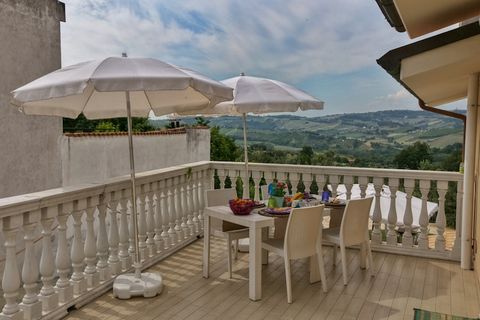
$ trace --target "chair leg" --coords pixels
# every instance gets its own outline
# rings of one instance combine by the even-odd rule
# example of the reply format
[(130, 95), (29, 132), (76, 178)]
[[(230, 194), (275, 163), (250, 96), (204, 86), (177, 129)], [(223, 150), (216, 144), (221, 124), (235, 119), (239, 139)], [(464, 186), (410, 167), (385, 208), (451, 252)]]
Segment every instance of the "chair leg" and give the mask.
[(362, 269), (366, 269), (366, 263), (367, 257), (366, 248), (366, 244), (364, 241), (360, 246), (360, 268)]
[(232, 242), (231, 237), (229, 233), (227, 233), (227, 249), (228, 271), (229, 277), (231, 280), (232, 276)]
[(287, 301), (288, 303), (292, 303), (292, 291), (291, 278), (290, 259), (289, 261), (288, 257), (284, 257), (285, 267), (286, 284), (287, 292)]
[(368, 240), (365, 244), (368, 261), (368, 266), (370, 274), (372, 277), (376, 275), (375, 274), (372, 255), (370, 244)]
[(318, 266), (320, 274), (322, 285), (323, 292), (325, 292), (326, 293), (328, 289), (327, 287), (325, 269), (324, 264), (323, 253), (321, 249), (320, 252), (317, 252)]
[(340, 246), (341, 256), (342, 269), (343, 279), (344, 285), (347, 285), (348, 282), (347, 277), (347, 263), (346, 254), (346, 250), (345, 246), (342, 245)]

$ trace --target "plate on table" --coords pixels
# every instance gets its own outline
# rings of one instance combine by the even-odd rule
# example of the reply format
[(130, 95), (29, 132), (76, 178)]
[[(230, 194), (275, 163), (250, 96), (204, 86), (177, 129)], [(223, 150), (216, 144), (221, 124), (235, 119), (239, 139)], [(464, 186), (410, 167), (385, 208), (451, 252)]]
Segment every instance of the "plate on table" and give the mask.
[(278, 208), (267, 208), (259, 210), (259, 212), (258, 213), (265, 216), (276, 217), (288, 217), (289, 213), (290, 213), (292, 208), (290, 207), (282, 207)]

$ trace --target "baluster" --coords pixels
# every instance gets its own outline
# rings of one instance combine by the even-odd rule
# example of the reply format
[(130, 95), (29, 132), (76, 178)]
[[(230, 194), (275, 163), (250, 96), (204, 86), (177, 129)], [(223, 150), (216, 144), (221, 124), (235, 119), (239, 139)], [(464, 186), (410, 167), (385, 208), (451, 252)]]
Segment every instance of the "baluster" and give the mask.
[(317, 173), (316, 175), (316, 179), (318, 187), (318, 194), (320, 195), (320, 199), (321, 198), (324, 187), (326, 183), (326, 179), (324, 174)]
[(154, 206), (155, 224), (154, 233), (155, 231), (154, 240), (156, 249), (156, 253), (161, 253), (164, 249), (164, 245), (162, 237), (162, 226), (163, 222), (161, 210), (161, 190), (159, 185), (160, 183), (158, 182), (155, 188), (154, 197)]
[(428, 197), (428, 193), (430, 189), (430, 180), (420, 180), (419, 185), (420, 190), (422, 195), (421, 196), (422, 202), (419, 221), (420, 227), (420, 234), (418, 238), (418, 245), (420, 249), (425, 249), (425, 250), (429, 248), (428, 237), (428, 229), (429, 221), (427, 205)]
[(292, 186), (291, 190), (292, 192), (290, 193), (295, 194), (297, 191), (298, 193), (298, 186), (300, 179), (300, 173), (290, 172), (288, 176), (289, 178), (289, 180)]
[(86, 200), (79, 200), (74, 203), (74, 210), (72, 214), (74, 221), (74, 233), (73, 240), (71, 248), (71, 258), (73, 270), (71, 277), (71, 282), (73, 285), (74, 296), (78, 296), (82, 294), (86, 291), (86, 280), (84, 276), (83, 270), (84, 256), (84, 251), (82, 239), (82, 234), (81, 229), (83, 212), (86, 207)]
[(363, 176), (359, 176), (358, 178), (358, 182), (360, 190), (360, 198), (365, 198), (366, 196), (366, 191), (368, 184), (368, 177)]
[(108, 260), (107, 260), (111, 274), (116, 275), (120, 274), (122, 266), (119, 256), (119, 236), (117, 215), (118, 211), (117, 212), (119, 202), (121, 194), (116, 192), (112, 192), (109, 201), (110, 225), (108, 237), (109, 253)]
[(337, 191), (339, 179), (339, 176), (337, 175), (329, 175), (329, 181), (332, 188), (332, 196), (334, 199), (337, 195)]
[(175, 178), (174, 189), (174, 194), (175, 210), (176, 214), (175, 219), (175, 225), (174, 229), (176, 233), (177, 244), (183, 241), (183, 234), (181, 226), (181, 218), (183, 210), (181, 200), (182, 196), (181, 195), (181, 177), (177, 177)]
[(187, 176), (187, 182), (185, 186), (186, 204), (186, 215), (187, 219), (186, 223), (187, 227), (187, 234), (188, 234), (187, 238), (191, 238), (195, 233), (195, 227), (192, 219), (194, 210), (193, 206), (193, 195), (192, 191), (193, 189), (192, 182), (193, 178), (193, 174), (190, 174), (190, 176)]
[(40, 271), (42, 284), (43, 284), (39, 294), (39, 299), (42, 303), (42, 309), (44, 313), (48, 313), (58, 307), (58, 296), (53, 286), (53, 282), (55, 269), (52, 245), (52, 225), (56, 216), (58, 216), (58, 207), (41, 208), (42, 243), (42, 250), (40, 262)]
[(96, 268), (96, 261), (97, 251), (95, 235), (94, 230), (94, 221), (95, 219), (94, 214), (99, 201), (98, 197), (93, 197), (88, 199), (88, 207), (86, 211), (86, 219), (87, 227), (86, 238), (84, 247), (86, 266), (84, 271), (87, 282), (87, 288), (93, 288), (99, 284), (99, 275)]
[(64, 304), (73, 299), (73, 288), (68, 277), (71, 269), (71, 262), (68, 249), (67, 232), (67, 221), (73, 210), (73, 203), (69, 202), (59, 206), (59, 215), (57, 216), (58, 226), (58, 241), (56, 257), (57, 275), (58, 273), (59, 278), (56, 283), (55, 289), (58, 294), (60, 304)]
[[(271, 171), (265, 171), (264, 174), (265, 181), (268, 187), (268, 185), (273, 182), (274, 177), (274, 173)], [(266, 200), (267, 195), (262, 194), (262, 200)], [(268, 188), (267, 189), (268, 191)]]
[(302, 173), (302, 180), (305, 187), (305, 192), (311, 193), (311, 186), (313, 179), (313, 177), (311, 173)]
[(191, 185), (192, 199), (193, 210), (192, 214), (193, 216), (192, 220), (194, 229), (193, 234), (194, 235), (199, 235), (200, 231), (200, 226), (198, 216), (199, 216), (198, 191), (197, 192), (198, 184), (198, 172), (194, 172), (192, 178), (192, 187)]
[[(228, 174), (228, 170), (218, 169), (217, 172), (218, 177), (220, 182), (219, 187), (219, 189), (223, 189), (225, 185), (225, 181), (226, 177)], [(242, 180), (245, 185), (245, 179), (243, 174), (242, 176)], [(245, 194), (244, 197), (245, 199)]]
[[(118, 205), (120, 214), (119, 245), (119, 250), (118, 254), (122, 271), (126, 271), (130, 267), (132, 263), (131, 258), (129, 251), (129, 238), (128, 215), (127, 211), (128, 209), (128, 200), (126, 197), (127, 190), (122, 190), (122, 196), (120, 200)], [(110, 261), (112, 262), (110, 270), (115, 269), (114, 265), (114, 261)]]
[(353, 183), (353, 176), (349, 175), (348, 176), (344, 176), (344, 183), (346, 190), (346, 199), (349, 200), (351, 199)]
[(209, 176), (211, 175), (212, 171), (213, 170), (208, 169), (206, 170), (202, 170), (201, 173), (199, 186), (198, 190), (199, 200), (199, 219), (201, 228), (201, 232), (203, 232), (204, 227), (203, 218), (203, 211), (206, 205), (206, 195), (205, 193), (207, 189), (211, 189), (209, 185), (209, 180), (210, 182)]
[(373, 223), (373, 229), (371, 239), (373, 243), (378, 244), (382, 244), (382, 234), (381, 229), (382, 215), (380, 203), (381, 201), (381, 194), (383, 183), (383, 178), (379, 177), (373, 177), (373, 181), (375, 192), (375, 205), (372, 219)]
[(160, 199), (161, 211), (160, 213), (162, 217), (162, 231), (161, 235), (163, 243), (163, 250), (167, 250), (171, 246), (170, 237), (168, 231), (169, 224), (170, 218), (169, 220), (168, 197), (167, 180), (160, 180)]
[(259, 191), (261, 178), (261, 172), (257, 171), (252, 171), (252, 176), (254, 184), (254, 200), (260, 200), (260, 195)]
[(460, 260), (461, 252), (461, 241), (462, 235), (461, 231), (462, 219), (462, 213), (463, 191), (463, 181), (458, 181), (460, 182), (456, 182), (457, 187), (456, 202), (456, 226), (455, 230), (456, 236), (452, 250), (452, 258), (459, 260)]
[(187, 222), (188, 207), (187, 202), (187, 194), (186, 190), (187, 178), (186, 174), (179, 177), (179, 179), (180, 183), (178, 187), (179, 192), (178, 197), (179, 195), (179, 201), (181, 210), (180, 211), (180, 219), (181, 225), (180, 225), (182, 236), (181, 240), (187, 239), (189, 236), (189, 229), (186, 222)]
[(396, 201), (396, 193), (398, 189), (399, 181), (397, 178), (389, 178), (389, 188), (391, 193), (390, 196), (390, 207), (388, 217), (387, 245), (397, 246), (397, 234), (395, 229), (397, 224)]
[(439, 198), (439, 204), (436, 221), (437, 233), (435, 244), (435, 249), (438, 251), (445, 251), (445, 240), (444, 233), (446, 225), (445, 208), (445, 198), (448, 188), (448, 181), (437, 181), (437, 187)]
[(39, 275), (39, 267), (37, 258), (33, 247), (35, 238), (35, 233), (38, 223), (40, 220), (40, 210), (23, 213), (23, 225), (25, 245), (24, 258), (22, 272), (23, 287), (25, 291), (22, 301), (20, 304), (20, 309), (23, 310), (24, 319), (39, 319), (42, 315), (42, 303), (39, 301), (37, 293), (38, 285), (37, 283)]
[(146, 211), (145, 213), (146, 205), (146, 193), (148, 190), (148, 186), (142, 185), (140, 189), (140, 193), (137, 195), (138, 217), (137, 221), (138, 223), (138, 245), (140, 253), (140, 258), (142, 261), (146, 259), (147, 255), (146, 232)]
[(413, 240), (412, 229), (413, 217), (411, 203), (412, 205), (412, 193), (414, 189), (415, 183), (415, 179), (404, 179), (404, 186), (406, 194), (406, 208), (403, 221), (405, 229), (402, 240), (402, 247), (409, 247), (413, 246)]
[(146, 243), (148, 251), (148, 257), (153, 257), (156, 252), (154, 236), (155, 234), (155, 221), (153, 205), (154, 199), (153, 185), (150, 185), (150, 191), (146, 195), (146, 207), (147, 209), (146, 214), (147, 238)]
[[(133, 215), (132, 204), (131, 195), (129, 195), (128, 197), (127, 195), (128, 202), (127, 207), (127, 211), (129, 215), (130, 219), (129, 220), (129, 246), (128, 251), (130, 255), (130, 260), (132, 261), (134, 260), (135, 252), (136, 249), (134, 240), (135, 236), (134, 230), (135, 226), (134, 224)], [(138, 215), (138, 209), (137, 211), (137, 217)], [(138, 204), (137, 202), (137, 206), (138, 208)]]
[(177, 243), (177, 238), (175, 230), (175, 220), (176, 216), (175, 205), (175, 201), (174, 196), (175, 198), (174, 189), (174, 178), (172, 178), (167, 180), (167, 198), (168, 202), (169, 222), (169, 226), (168, 233), (170, 238), (170, 242), (169, 240), (171, 246), (175, 246)]
[(2, 218), (3, 228), (3, 233), (5, 240), (5, 263), (2, 281), (3, 297), (4, 295), (5, 304), (0, 314), (0, 318), (5, 319), (23, 319), (23, 311), (19, 308), (19, 304), (17, 302), (17, 296), (19, 295), (20, 283), (20, 276), (17, 264), (16, 253), (16, 237), (23, 220), (22, 215), (16, 215)]
[(99, 224), (98, 229), (97, 244), (96, 242), (98, 260), (97, 264), (97, 268), (99, 276), (99, 280), (103, 282), (110, 279), (111, 275), (109, 267), (107, 260), (109, 255), (109, 246), (107, 233), (106, 220), (107, 205), (106, 201), (103, 196), (98, 206), (98, 218)]

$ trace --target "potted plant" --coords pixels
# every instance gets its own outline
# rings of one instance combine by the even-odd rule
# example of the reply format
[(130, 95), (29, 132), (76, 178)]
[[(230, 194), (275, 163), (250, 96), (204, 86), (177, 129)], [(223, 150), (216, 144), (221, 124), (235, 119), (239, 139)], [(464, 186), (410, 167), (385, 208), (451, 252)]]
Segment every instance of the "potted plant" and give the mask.
[(269, 187), (269, 191), (271, 198), (275, 200), (274, 206), (277, 207), (283, 207), (284, 200), (284, 196), (286, 193), (287, 184), (283, 182), (273, 182)]

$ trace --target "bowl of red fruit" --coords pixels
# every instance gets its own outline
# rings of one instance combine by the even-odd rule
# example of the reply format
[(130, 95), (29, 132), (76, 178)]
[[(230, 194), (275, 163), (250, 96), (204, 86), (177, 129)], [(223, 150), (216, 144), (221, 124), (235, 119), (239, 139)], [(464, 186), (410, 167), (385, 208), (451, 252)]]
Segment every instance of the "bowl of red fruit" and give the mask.
[(231, 199), (233, 200), (229, 200), (229, 205), (232, 211), (235, 215), (246, 215), (250, 214), (253, 209), (255, 208), (256, 204), (254, 200), (248, 199)]

